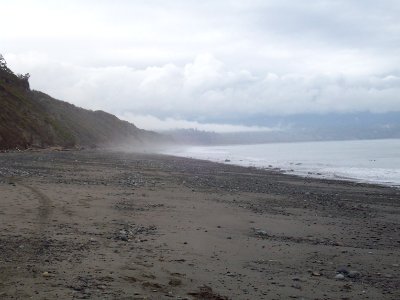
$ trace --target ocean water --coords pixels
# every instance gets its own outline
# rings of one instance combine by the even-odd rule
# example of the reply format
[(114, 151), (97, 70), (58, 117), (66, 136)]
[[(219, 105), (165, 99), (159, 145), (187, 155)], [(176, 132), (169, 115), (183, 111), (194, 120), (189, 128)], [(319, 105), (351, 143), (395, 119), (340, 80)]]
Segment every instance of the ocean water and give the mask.
[(194, 146), (180, 147), (167, 150), (165, 154), (213, 161), (244, 166), (252, 166), (262, 168), (277, 168), (286, 173), (310, 177), (347, 180), (380, 184), (400, 187), (400, 139), (388, 139), (384, 140), (329, 141), (317, 142), (285, 143), (275, 143), (251, 145), (211, 146)]

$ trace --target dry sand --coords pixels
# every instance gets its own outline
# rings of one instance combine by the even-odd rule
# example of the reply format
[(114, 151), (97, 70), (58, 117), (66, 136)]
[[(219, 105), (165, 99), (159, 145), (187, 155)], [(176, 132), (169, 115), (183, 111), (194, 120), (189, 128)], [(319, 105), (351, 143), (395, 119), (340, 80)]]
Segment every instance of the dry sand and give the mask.
[(0, 299), (291, 299), (400, 299), (400, 189), (354, 183), (303, 178), (266, 171), (165, 156), (82, 151), (70, 152), (43, 152), (0, 153)]

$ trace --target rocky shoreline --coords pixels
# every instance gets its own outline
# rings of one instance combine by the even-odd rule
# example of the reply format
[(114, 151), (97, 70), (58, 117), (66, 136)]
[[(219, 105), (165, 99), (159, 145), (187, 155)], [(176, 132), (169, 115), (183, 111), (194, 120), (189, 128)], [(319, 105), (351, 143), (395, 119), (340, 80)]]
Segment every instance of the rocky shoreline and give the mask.
[(400, 189), (374, 185), (291, 176), (276, 172), (160, 155), (86, 151), (49, 151), (0, 153), (0, 299), (196, 299), (400, 299), (399, 253), (400, 241)]

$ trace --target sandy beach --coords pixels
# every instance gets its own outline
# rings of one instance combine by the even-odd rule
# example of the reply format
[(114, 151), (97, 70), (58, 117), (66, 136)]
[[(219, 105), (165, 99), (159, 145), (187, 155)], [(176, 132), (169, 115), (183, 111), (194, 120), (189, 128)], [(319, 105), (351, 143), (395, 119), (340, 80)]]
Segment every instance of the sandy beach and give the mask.
[(0, 154), (0, 299), (400, 299), (400, 190), (382, 186), (296, 177), (274, 172), (168, 156), (94, 151), (28, 151)]

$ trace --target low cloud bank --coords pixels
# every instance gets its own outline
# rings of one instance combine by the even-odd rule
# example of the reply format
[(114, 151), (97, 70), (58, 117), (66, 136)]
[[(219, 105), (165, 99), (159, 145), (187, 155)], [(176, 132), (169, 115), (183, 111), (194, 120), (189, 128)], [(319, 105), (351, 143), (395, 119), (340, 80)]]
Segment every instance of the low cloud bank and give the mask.
[(178, 129), (192, 129), (204, 131), (220, 133), (243, 132), (266, 132), (279, 131), (283, 129), (276, 127), (250, 126), (238, 125), (227, 124), (205, 123), (200, 123), (195, 121), (179, 120), (171, 118), (162, 119), (149, 115), (134, 115), (130, 113), (126, 113), (118, 116), (119, 118), (134, 123), (137, 127), (141, 128), (145, 128), (149, 130), (160, 131), (166, 131)]

